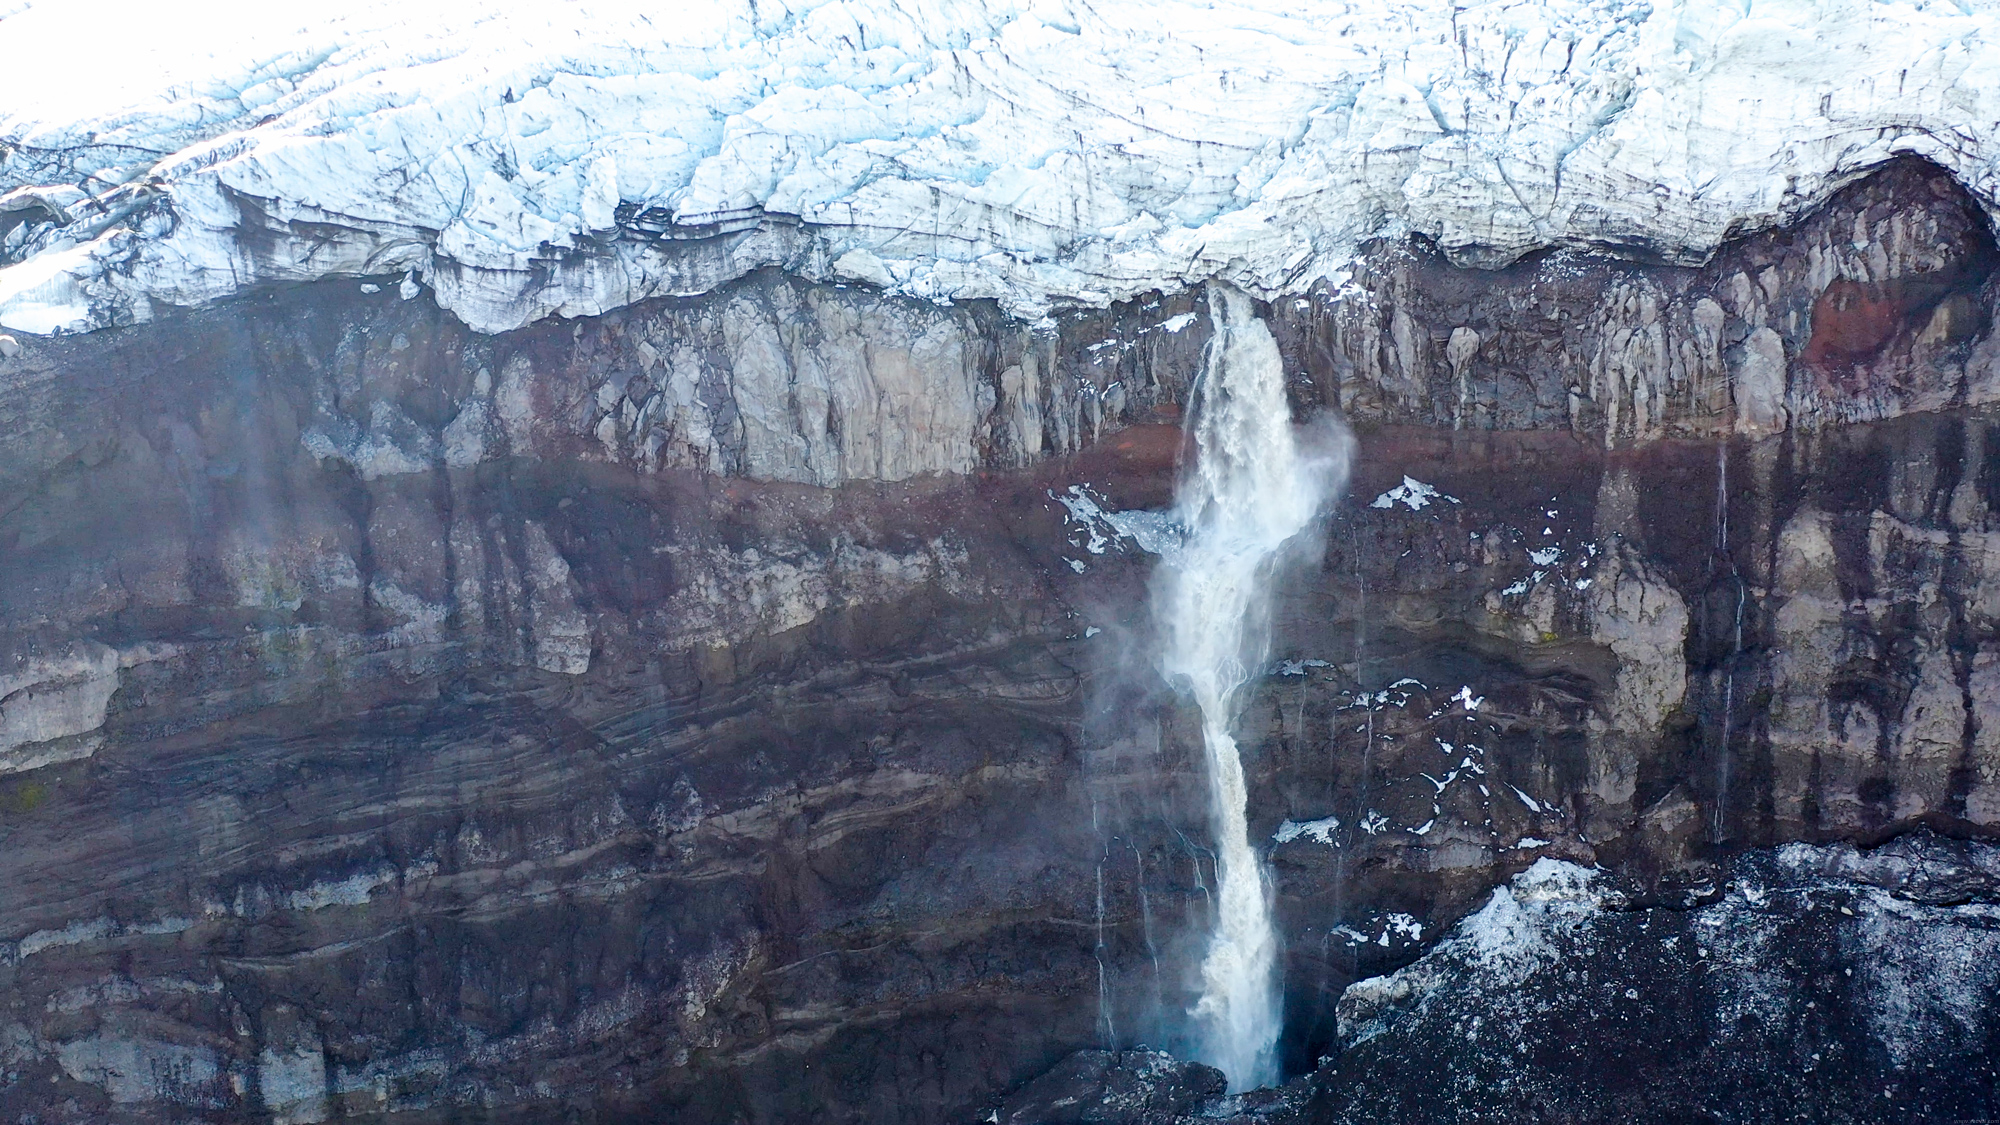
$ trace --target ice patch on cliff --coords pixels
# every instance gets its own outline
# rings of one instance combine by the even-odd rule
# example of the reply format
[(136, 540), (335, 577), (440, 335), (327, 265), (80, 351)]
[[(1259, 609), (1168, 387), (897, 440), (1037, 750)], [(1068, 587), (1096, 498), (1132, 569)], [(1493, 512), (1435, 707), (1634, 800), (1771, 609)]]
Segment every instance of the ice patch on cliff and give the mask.
[(1060, 494), (1050, 490), (1047, 494), (1065, 509), (1067, 523), (1074, 525), (1084, 538), (1076, 544), (1093, 554), (1103, 554), (1118, 538), (1130, 539), (1140, 550), (1150, 554), (1169, 556), (1178, 550), (1188, 532), (1172, 511), (1123, 510), (1109, 509), (1099, 503), (1103, 498), (1086, 485), (1073, 485)]
[(1334, 281), (1364, 239), (1421, 231), (1460, 261), (1494, 264), (1543, 246), (1632, 245), (1679, 260), (1700, 260), (1728, 233), (1793, 218), (1863, 171), (1901, 152), (1936, 159), (1986, 199), (2000, 194), (2000, 14), (1988, 6), (1815, 0), (1710, 7), (1622, 0), (1509, 0), (1454, 7), (1400, 0), (1297, 5), (1265, 0), (790, 0), (716, 0), (660, 17), (640, 3), (508, 5), (337, 0), (304, 10), (230, 5), (194, 20), (174, 4), (25, 2), (7, 10), (0, 98), (0, 324), (36, 333), (144, 320), (155, 302), (198, 305), (260, 282), (403, 275), (481, 331), (508, 330), (550, 314), (590, 315), (652, 295), (700, 292), (762, 265), (939, 300), (989, 297), (1030, 318), (1063, 301), (1099, 305), (1157, 288), (1221, 277), (1267, 297)]
[(1405, 475), (1399, 485), (1379, 495), (1371, 503), (1369, 507), (1379, 509), (1390, 509), (1399, 503), (1414, 511), (1419, 511), (1436, 501), (1443, 500), (1455, 504), (1462, 503), (1456, 498), (1443, 494), (1433, 486)]
[(1301, 838), (1308, 838), (1330, 847), (1339, 847), (1333, 835), (1341, 826), (1338, 817), (1329, 817), (1303, 822), (1285, 820), (1274, 833), (1272, 839), (1276, 844), (1285, 844)]

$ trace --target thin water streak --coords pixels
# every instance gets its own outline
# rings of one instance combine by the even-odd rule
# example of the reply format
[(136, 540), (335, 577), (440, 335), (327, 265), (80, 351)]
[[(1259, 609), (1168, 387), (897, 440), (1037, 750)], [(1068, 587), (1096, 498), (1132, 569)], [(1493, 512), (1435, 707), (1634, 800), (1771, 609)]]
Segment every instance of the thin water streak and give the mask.
[(1716, 798), (1711, 812), (1710, 841), (1719, 845), (1725, 841), (1727, 834), (1727, 813), (1732, 776), (1732, 748), (1735, 674), (1743, 648), (1743, 618), (1746, 600), (1746, 587), (1736, 567), (1729, 540), (1728, 493), (1729, 444), (1726, 437), (1718, 440), (1718, 482), (1716, 500), (1716, 553), (1719, 564), (1727, 567), (1736, 592), (1731, 653), (1723, 665), (1723, 694), (1716, 785)]
[(1104, 921), (1105, 899), (1104, 895), (1103, 860), (1102, 855), (1096, 867), (1096, 938), (1094, 952), (1097, 964), (1099, 1017), (1103, 1029), (1105, 1049), (1115, 1050), (1118, 1046), (1117, 1034), (1112, 1012), (1105, 959)]
[(1163, 984), (1158, 951), (1154, 935), (1143, 857), (1134, 842), (1128, 840), (1128, 847), (1134, 856), (1136, 885), (1141, 914), (1142, 933), (1152, 969), (1154, 999), (1153, 1007), (1156, 1011), (1164, 1006)]

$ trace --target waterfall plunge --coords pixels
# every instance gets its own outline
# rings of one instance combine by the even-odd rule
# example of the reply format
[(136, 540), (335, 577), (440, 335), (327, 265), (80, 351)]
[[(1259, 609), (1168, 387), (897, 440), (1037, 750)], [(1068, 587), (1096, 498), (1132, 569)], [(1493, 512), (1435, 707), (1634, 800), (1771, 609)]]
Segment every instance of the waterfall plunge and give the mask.
[(1202, 965), (1202, 996), (1192, 1010), (1198, 1057), (1224, 1071), (1233, 1090), (1274, 1083), (1281, 1016), (1276, 940), (1263, 866), (1248, 837), (1245, 772), (1231, 730), (1242, 688), (1266, 657), (1270, 586), (1287, 547), (1303, 535), (1346, 481), (1353, 443), (1345, 428), (1328, 427), (1317, 440), (1303, 441), (1292, 427), (1278, 345), (1243, 292), (1217, 285), (1207, 292), (1214, 332), (1192, 394), (1190, 425), (1196, 456), (1178, 488), (1175, 516), (1186, 536), (1164, 559), (1153, 586), (1153, 609), (1163, 639), (1162, 671), (1167, 680), (1191, 694), (1201, 713), (1219, 884), (1216, 927)]

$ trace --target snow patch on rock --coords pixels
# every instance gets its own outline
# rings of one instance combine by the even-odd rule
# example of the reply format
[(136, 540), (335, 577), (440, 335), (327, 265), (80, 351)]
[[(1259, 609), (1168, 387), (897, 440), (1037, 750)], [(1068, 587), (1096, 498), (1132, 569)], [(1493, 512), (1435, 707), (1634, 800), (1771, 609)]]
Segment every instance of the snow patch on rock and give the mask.
[(1414, 511), (1419, 511), (1436, 501), (1443, 500), (1455, 504), (1461, 503), (1458, 499), (1444, 494), (1433, 486), (1405, 475), (1399, 485), (1379, 495), (1371, 503), (1369, 507), (1379, 509), (1390, 509), (1399, 503)]
[(1451, 984), (1455, 975), (1471, 974), (1482, 984), (1504, 989), (1521, 983), (1556, 958), (1564, 939), (1573, 939), (1587, 920), (1605, 907), (1608, 897), (1599, 872), (1543, 856), (1506, 886), (1496, 888), (1481, 909), (1462, 920), (1429, 956), (1395, 973), (1356, 982), (1344, 992), (1340, 1005), (1342, 1036), (1351, 1046), (1382, 1033), (1397, 1014)]
[(1301, 838), (1308, 838), (1328, 847), (1339, 847), (1334, 835), (1342, 824), (1337, 817), (1330, 816), (1323, 818), (1302, 822), (1287, 820), (1280, 824), (1272, 838), (1276, 844), (1285, 844)]

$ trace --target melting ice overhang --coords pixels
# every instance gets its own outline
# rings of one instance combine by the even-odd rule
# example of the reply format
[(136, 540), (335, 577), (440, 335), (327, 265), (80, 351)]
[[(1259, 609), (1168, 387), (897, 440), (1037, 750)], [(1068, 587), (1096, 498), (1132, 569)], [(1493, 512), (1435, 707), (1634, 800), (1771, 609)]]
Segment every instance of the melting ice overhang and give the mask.
[(146, 319), (154, 303), (198, 305), (261, 283), (410, 273), (476, 330), (504, 331), (551, 314), (590, 315), (654, 295), (699, 292), (764, 265), (939, 300), (993, 297), (1022, 317), (1219, 276), (1269, 296), (1335, 278), (1364, 239), (1422, 232), (1462, 264), (1496, 264), (1548, 245), (1616, 246), (1680, 261), (1701, 260), (1727, 235), (1792, 218), (1897, 153), (1926, 155), (1991, 202), (2000, 140), (2000, 9), (1982, 5), (1761, 0), (1755, 4), (1542, 0), (1446, 6), (1424, 0), (1299, 4), (1286, 0), (716, 0), (687, 6), (338, 0), (304, 9), (216, 0), (194, 19), (183, 5), (0, 0), (0, 325), (22, 332), (83, 330)]

